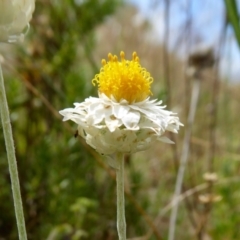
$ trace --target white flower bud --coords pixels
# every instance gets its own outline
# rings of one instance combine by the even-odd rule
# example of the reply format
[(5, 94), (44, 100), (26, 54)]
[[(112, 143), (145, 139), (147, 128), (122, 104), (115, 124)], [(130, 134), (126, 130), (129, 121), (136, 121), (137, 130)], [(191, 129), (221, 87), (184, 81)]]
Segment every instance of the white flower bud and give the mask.
[(35, 5), (35, 0), (0, 0), (0, 42), (14, 42), (23, 40), (24, 36), (23, 30), (27, 27), (28, 27), (29, 21), (31, 20), (33, 11), (34, 11)]

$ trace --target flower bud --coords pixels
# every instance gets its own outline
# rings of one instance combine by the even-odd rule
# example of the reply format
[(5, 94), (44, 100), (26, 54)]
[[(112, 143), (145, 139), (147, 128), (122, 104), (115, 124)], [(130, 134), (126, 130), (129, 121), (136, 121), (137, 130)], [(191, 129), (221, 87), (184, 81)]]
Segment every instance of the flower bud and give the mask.
[(25, 34), (23, 32), (26, 27), (28, 27), (29, 21), (31, 20), (33, 11), (34, 11), (35, 5), (35, 0), (0, 0), (0, 42), (15, 42), (23, 40)]

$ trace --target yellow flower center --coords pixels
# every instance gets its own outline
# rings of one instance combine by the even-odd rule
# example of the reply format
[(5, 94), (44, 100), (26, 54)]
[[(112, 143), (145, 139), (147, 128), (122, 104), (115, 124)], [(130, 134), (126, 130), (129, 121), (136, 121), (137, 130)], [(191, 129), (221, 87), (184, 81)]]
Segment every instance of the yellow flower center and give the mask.
[(98, 83), (99, 92), (104, 94), (109, 97), (113, 96), (118, 102), (122, 99), (126, 99), (129, 103), (138, 102), (145, 100), (148, 96), (152, 94), (150, 87), (153, 81), (153, 79), (150, 74), (146, 69), (142, 68), (139, 62), (139, 58), (135, 52), (133, 53), (131, 61), (125, 59), (125, 55), (122, 50), (120, 54), (121, 60), (120, 62), (115, 54), (114, 57), (110, 52), (108, 55), (109, 61), (107, 62), (104, 58), (102, 61), (103, 66), (98, 74), (93, 78), (92, 82), (94, 86)]

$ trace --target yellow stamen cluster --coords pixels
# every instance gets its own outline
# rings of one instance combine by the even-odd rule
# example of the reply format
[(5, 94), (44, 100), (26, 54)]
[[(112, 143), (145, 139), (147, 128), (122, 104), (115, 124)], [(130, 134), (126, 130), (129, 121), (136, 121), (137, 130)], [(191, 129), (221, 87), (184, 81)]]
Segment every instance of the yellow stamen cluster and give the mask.
[(139, 62), (139, 58), (135, 52), (133, 53), (131, 61), (125, 59), (125, 55), (122, 50), (120, 54), (121, 60), (120, 62), (115, 54), (114, 57), (110, 52), (108, 55), (109, 61), (107, 62), (104, 58), (102, 61), (103, 66), (100, 71), (100, 73), (96, 75), (92, 81), (94, 86), (97, 84), (99, 88), (99, 92), (104, 94), (109, 97), (113, 96), (117, 101), (124, 99), (130, 103), (144, 101), (151, 93), (150, 86), (153, 81), (153, 79), (150, 74), (146, 69), (142, 68)]

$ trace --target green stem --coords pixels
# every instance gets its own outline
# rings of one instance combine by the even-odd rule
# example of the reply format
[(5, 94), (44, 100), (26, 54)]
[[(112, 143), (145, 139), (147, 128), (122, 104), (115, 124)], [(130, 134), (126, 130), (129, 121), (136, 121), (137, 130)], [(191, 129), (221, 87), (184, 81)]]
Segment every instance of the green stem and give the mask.
[(15, 212), (17, 223), (19, 239), (22, 240), (27, 240), (27, 236), (26, 232), (25, 223), (22, 204), (18, 174), (17, 165), (15, 154), (14, 144), (10, 119), (5, 89), (4, 85), (4, 81), (1, 67), (1, 63), (0, 66), (0, 112), (2, 121), (2, 125), (4, 134), (5, 141), (7, 153), (9, 167), (11, 182), (13, 197)]
[(117, 153), (116, 155), (117, 167), (116, 173), (117, 191), (117, 228), (118, 232), (119, 240), (126, 240), (126, 228), (125, 213), (125, 209), (124, 190), (124, 154), (120, 153)]

